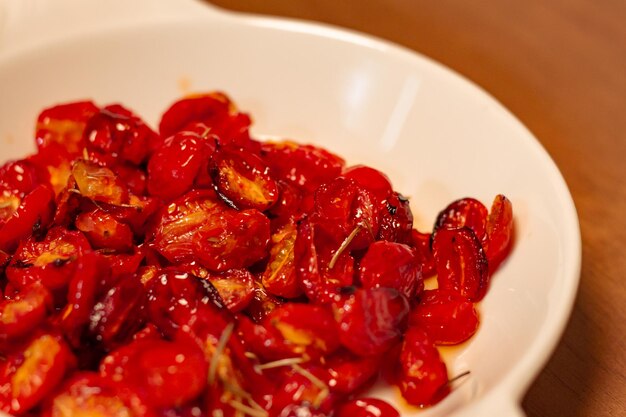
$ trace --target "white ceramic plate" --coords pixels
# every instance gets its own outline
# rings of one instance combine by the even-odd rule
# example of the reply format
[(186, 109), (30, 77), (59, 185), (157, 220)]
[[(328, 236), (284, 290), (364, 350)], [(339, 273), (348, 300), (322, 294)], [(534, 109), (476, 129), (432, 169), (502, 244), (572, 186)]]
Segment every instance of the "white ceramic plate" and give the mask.
[(0, 6), (0, 156), (4, 159), (21, 157), (34, 149), (32, 137), (34, 119), (41, 109), (55, 103), (89, 97), (100, 103), (121, 101), (155, 124), (161, 111), (176, 98), (190, 91), (223, 90), (254, 117), (256, 133), (286, 136), (321, 145), (347, 157), (349, 162), (371, 164), (389, 174), (396, 188), (410, 197), (418, 228), (429, 229), (438, 211), (457, 197), (473, 196), (489, 204), (495, 195), (502, 192), (512, 200), (516, 217), (517, 240), (511, 257), (494, 278), (481, 310), (482, 320), (480, 330), (470, 343), (446, 354), (451, 375), (471, 369), (471, 377), (443, 402), (425, 412), (403, 408), (396, 393), (381, 388), (375, 392), (401, 407), (404, 416), (522, 416), (518, 402), (557, 344), (572, 307), (580, 272), (580, 236), (574, 204), (559, 171), (531, 133), (503, 107), (476, 86), (443, 67), (415, 53), (372, 38), (319, 25), (227, 13), (191, 0), (162, 0), (110, 1), (60, 0), (45, 3), (31, 0), (6, 0)]

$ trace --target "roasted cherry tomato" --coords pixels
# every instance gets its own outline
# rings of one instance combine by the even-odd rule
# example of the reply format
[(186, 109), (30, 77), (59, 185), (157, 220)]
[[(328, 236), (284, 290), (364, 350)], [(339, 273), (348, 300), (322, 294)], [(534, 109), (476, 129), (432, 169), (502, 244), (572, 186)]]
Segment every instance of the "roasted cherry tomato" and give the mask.
[(287, 181), (294, 185), (311, 192), (321, 185), (337, 177), (341, 172), (344, 166), (343, 159), (321, 148), (310, 145), (301, 145), (288, 141), (276, 143), (267, 142), (261, 143), (261, 156), (266, 162), (272, 171), (276, 179)]
[(233, 312), (237, 312), (247, 307), (254, 295), (255, 285), (253, 276), (247, 269), (233, 269), (218, 273), (209, 273), (207, 278), (215, 288), (228, 309)]
[(361, 356), (371, 356), (383, 354), (395, 344), (399, 342), (406, 326), (409, 309), (409, 304), (405, 296), (396, 290), (391, 288), (379, 287), (381, 288), (359, 289), (334, 305), (335, 318), (338, 324), (340, 342), (352, 352)]
[(422, 233), (413, 228), (410, 235), (407, 243), (415, 250), (415, 253), (421, 265), (423, 278), (427, 278), (433, 276), (436, 271), (431, 245), (432, 241), (432, 235), (429, 233)]
[(326, 258), (318, 249), (319, 236), (316, 230), (316, 225), (307, 218), (298, 221), (296, 242), (294, 248), (294, 260), (298, 282), (306, 295), (313, 302), (325, 303), (331, 301), (340, 295), (342, 287), (350, 286), (353, 282), (354, 268), (354, 260), (346, 250), (336, 256), (329, 251), (326, 252)]
[(149, 405), (155, 407), (168, 407), (179, 406), (195, 398), (206, 388), (207, 380), (208, 364), (205, 360), (203, 352), (193, 344), (184, 343), (179, 341), (171, 342), (160, 340), (143, 339), (135, 341), (109, 354), (102, 362), (100, 369), (100, 374), (114, 382), (122, 381), (131, 386), (138, 395)]
[(102, 203), (109, 203), (115, 205), (127, 204), (129, 201), (129, 193), (127, 188), (118, 177), (111, 169), (100, 166), (92, 162), (83, 160), (76, 160), (72, 167), (72, 176), (76, 184), (78, 190), (82, 196), (91, 200)]
[(271, 323), (268, 325), (256, 324), (244, 314), (237, 317), (237, 333), (244, 345), (247, 351), (252, 352), (260, 359), (267, 361), (272, 361), (292, 357), (294, 356), (293, 347)]
[(486, 235), (487, 233), (486, 255), (490, 263), (490, 267), (493, 271), (497, 266), (506, 256), (511, 246), (513, 235), (513, 212), (511, 202), (503, 195), (497, 195), (494, 200), (488, 217)]
[(382, 400), (373, 398), (357, 398), (340, 405), (336, 415), (338, 417), (400, 417), (399, 413), (396, 409), (386, 402)]
[(206, 190), (189, 192), (162, 209), (157, 213), (155, 224), (151, 233), (151, 242), (156, 250), (170, 262), (191, 262), (195, 261), (194, 248), (198, 233), (206, 223), (206, 219), (216, 217), (222, 209), (217, 200), (214, 192)]
[(32, 332), (46, 317), (48, 313), (52, 308), (52, 301), (50, 293), (44, 286), (39, 283), (32, 283), (25, 286), (11, 299), (6, 299), (0, 302), (0, 342), (7, 339), (11, 340), (25, 335)]
[(68, 369), (73, 367), (73, 359), (72, 354), (62, 338), (55, 334), (49, 333), (37, 333), (22, 346), (9, 354), (0, 364), (0, 410), (9, 413), (22, 414), (38, 405), (45, 396), (53, 391), (62, 380)]
[(409, 246), (398, 243), (383, 241), (378, 241), (370, 245), (360, 263), (359, 276), (363, 288), (386, 287), (393, 288), (403, 293), (409, 300), (413, 300), (415, 296), (423, 290), (423, 282), (421, 270), (421, 266), (415, 253)]
[(393, 193), (380, 203), (379, 216), (379, 230), (377, 236), (377, 240), (385, 240), (394, 242), (407, 243), (413, 226), (413, 217), (409, 202), (405, 197), (398, 193)]
[(238, 112), (235, 106), (225, 94), (220, 92), (216, 92), (208, 94), (193, 95), (175, 102), (166, 110), (161, 119), (159, 127), (160, 132), (163, 137), (168, 137), (187, 129), (191, 124), (202, 123), (208, 126), (213, 134), (217, 135), (223, 144), (233, 143), (239, 146), (246, 146), (249, 142), (248, 131), (251, 121), (247, 114)]
[(258, 156), (241, 148), (221, 147), (214, 153), (209, 166), (210, 173), (217, 193), (229, 206), (239, 209), (252, 208), (262, 211), (266, 210), (273, 206), (278, 200), (278, 188), (276, 182), (271, 175), (269, 168)]
[(43, 233), (52, 220), (54, 211), (54, 195), (50, 188), (44, 185), (40, 185), (27, 195), (4, 222), (0, 221), (0, 249), (9, 252), (13, 252), (16, 248), (20, 241), (34, 235), (38, 238)]
[(317, 357), (331, 353), (339, 347), (339, 338), (333, 316), (329, 308), (310, 304), (288, 303), (274, 309), (264, 321), (266, 327), (272, 327), (280, 333), (287, 344), (293, 346), (292, 351), (297, 355), (305, 354), (310, 357)]
[(411, 404), (423, 407), (437, 403), (449, 392), (447, 369), (436, 348), (424, 330), (417, 327), (411, 327), (406, 332), (400, 356), (400, 376), (398, 384), (404, 398)]
[(215, 149), (215, 138), (209, 134), (210, 128), (205, 126), (205, 134), (194, 131), (181, 131), (165, 139), (150, 158), (147, 169), (148, 173), (148, 190), (151, 195), (170, 200), (180, 196), (190, 190), (202, 166), (211, 156)]
[(97, 300), (98, 293), (105, 289), (104, 281), (107, 276), (107, 270), (105, 260), (100, 256), (93, 252), (87, 252), (77, 259), (75, 271), (69, 283), (67, 294), (67, 304), (60, 314), (58, 326), (73, 347), (79, 347), (83, 338), (83, 333), (89, 321), (91, 312)]
[(18, 161), (11, 161), (6, 163), (0, 167), (0, 189), (9, 194), (22, 198), (46, 180), (46, 175), (31, 162), (28, 160), (20, 160)]
[(475, 199), (471, 198), (463, 198), (450, 203), (447, 207), (438, 214), (434, 227), (434, 233), (443, 228), (454, 228), (469, 227), (474, 233), (479, 241), (483, 241), (486, 232), (487, 214), (487, 209), (482, 203)]
[(389, 178), (383, 173), (373, 168), (363, 165), (357, 165), (346, 168), (341, 174), (343, 177), (351, 179), (355, 181), (362, 187), (371, 192), (375, 197), (376, 203), (380, 203), (392, 194), (393, 190)]
[(275, 295), (287, 298), (294, 298), (300, 295), (302, 292), (297, 279), (294, 261), (294, 251), (297, 234), (297, 229), (294, 223), (288, 222), (271, 236), (271, 241), (270, 256), (265, 270), (262, 276), (262, 283), (266, 290)]
[(367, 386), (368, 383), (372, 382), (378, 374), (380, 366), (384, 363), (384, 358), (376, 356), (360, 357), (348, 351), (341, 349), (330, 356), (326, 357), (326, 367), (330, 375), (329, 384), (330, 390), (342, 394), (350, 394)]
[(63, 387), (51, 400), (43, 413), (43, 417), (66, 417), (87, 416), (110, 417), (126, 416), (133, 417), (146, 417), (155, 415), (142, 401), (135, 391), (123, 381), (114, 381), (92, 372), (83, 372), (77, 374), (66, 382)]
[(274, 231), (289, 222), (295, 222), (299, 220), (303, 217), (311, 213), (314, 207), (314, 194), (304, 192), (297, 187), (290, 183), (282, 180), (277, 180), (276, 182), (279, 192), (279, 196), (277, 202), (266, 212), (272, 223)]
[(274, 393), (271, 405), (270, 415), (274, 415), (283, 416), (284, 415), (296, 417), (302, 415), (315, 415), (320, 412), (319, 416), (331, 413), (337, 400), (337, 396), (328, 389), (328, 374), (324, 369), (312, 366), (305, 368), (297, 366), (294, 371), (289, 374), (278, 387)]
[(76, 265), (77, 259), (90, 250), (90, 246), (86, 238), (81, 232), (68, 230), (63, 228), (51, 228), (43, 240), (38, 240), (31, 237), (21, 243), (6, 271), (7, 277), (18, 289), (30, 283), (39, 282), (49, 289), (54, 290), (65, 288), (72, 278)]
[(226, 307), (217, 290), (206, 280), (201, 279), (187, 273), (172, 269), (156, 270), (144, 284), (147, 289), (147, 310), (150, 321), (156, 325), (160, 331), (167, 335), (174, 335), (179, 328), (190, 324), (201, 305), (207, 305), (214, 310), (223, 311)]
[(83, 134), (87, 121), (97, 113), (99, 109), (92, 101), (80, 101), (57, 105), (42, 111), (37, 120), (36, 133), (36, 144), (40, 151), (44, 151), (51, 148), (60, 149), (66, 151), (69, 155), (76, 156), (81, 155), (85, 145), (83, 138)]
[(192, 262), (197, 259), (204, 267), (214, 271), (222, 271), (247, 267), (267, 256), (267, 249), (270, 237), (269, 222), (266, 216), (254, 209), (239, 211), (226, 207), (221, 202), (216, 201), (213, 193), (195, 191), (189, 193), (172, 203), (159, 214), (154, 233), (154, 247), (171, 262)]
[(140, 119), (129, 110), (118, 104), (105, 106), (90, 118), (85, 127), (83, 134), (86, 149), (90, 158), (102, 164), (114, 166), (118, 161), (125, 161), (138, 165), (145, 161), (150, 152), (160, 143), (160, 137)]
[(257, 209), (250, 209), (242, 211), (237, 211), (230, 209), (224, 209), (215, 214), (212, 222), (205, 223), (198, 231), (194, 245), (194, 255), (201, 264), (212, 271), (224, 271), (230, 269), (238, 269), (248, 267), (265, 258), (268, 253), (268, 245), (270, 238), (270, 228), (269, 219)]
[(433, 252), (437, 273), (437, 280), (440, 288), (453, 290), (472, 301), (480, 301), (486, 293), (489, 283), (489, 276), (487, 259), (480, 242), (472, 230), (466, 227), (459, 229), (439, 229), (433, 241)]
[(467, 340), (477, 331), (479, 320), (474, 304), (458, 293), (451, 290), (437, 289), (424, 291), (420, 303), (413, 308), (409, 316), (409, 325), (419, 327), (426, 331), (434, 344), (453, 345), (461, 343)]
[(119, 283), (109, 290), (103, 298), (94, 305), (89, 318), (89, 331), (94, 336), (96, 341), (101, 343), (108, 348), (116, 346), (129, 340), (137, 330), (141, 328), (144, 323), (145, 315), (146, 296), (143, 284), (137, 276), (132, 275), (120, 279)]
[(374, 198), (372, 194), (353, 180), (339, 177), (317, 188), (315, 195), (315, 209), (312, 218), (327, 235), (337, 244), (353, 250), (365, 249), (373, 242), (378, 231), (378, 213), (374, 204)]
[(100, 209), (97, 208), (91, 211), (82, 213), (76, 218), (75, 224), (77, 229), (83, 232), (90, 242), (92, 246), (97, 249), (109, 249), (122, 252), (130, 251), (133, 246), (133, 233), (129, 226), (119, 222), (111, 215)]

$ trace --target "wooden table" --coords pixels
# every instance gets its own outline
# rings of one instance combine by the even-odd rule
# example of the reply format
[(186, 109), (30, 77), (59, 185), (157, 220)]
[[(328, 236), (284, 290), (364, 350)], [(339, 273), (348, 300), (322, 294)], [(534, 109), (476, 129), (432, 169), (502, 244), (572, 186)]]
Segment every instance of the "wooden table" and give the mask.
[(486, 89), (522, 120), (539, 139), (560, 168), (571, 190), (578, 210), (583, 239), (582, 280), (574, 312), (559, 347), (524, 399), (523, 407), (529, 416), (626, 416), (626, 164), (626, 0), (499, 0), (471, 1), (393, 0), (212, 0), (215, 4), (236, 10), (309, 19), (346, 27), (387, 39), (425, 54), (460, 72)]

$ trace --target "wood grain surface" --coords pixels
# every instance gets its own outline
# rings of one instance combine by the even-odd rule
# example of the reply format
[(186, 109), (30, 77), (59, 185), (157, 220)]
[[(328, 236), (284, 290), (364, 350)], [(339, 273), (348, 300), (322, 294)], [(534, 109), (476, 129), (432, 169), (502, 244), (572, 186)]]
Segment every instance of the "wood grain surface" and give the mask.
[(624, 164), (626, 157), (626, 0), (492, 0), (484, 1), (378, 0), (212, 0), (217, 5), (235, 10), (292, 17), (324, 22), (361, 31), (401, 44), (433, 58), (461, 73), (486, 89), (521, 119), (539, 139), (560, 168), (572, 192), (578, 211), (583, 239), (582, 279), (574, 311), (559, 347), (524, 399), (523, 408), (530, 417), (565, 416), (626, 416), (626, 168)]

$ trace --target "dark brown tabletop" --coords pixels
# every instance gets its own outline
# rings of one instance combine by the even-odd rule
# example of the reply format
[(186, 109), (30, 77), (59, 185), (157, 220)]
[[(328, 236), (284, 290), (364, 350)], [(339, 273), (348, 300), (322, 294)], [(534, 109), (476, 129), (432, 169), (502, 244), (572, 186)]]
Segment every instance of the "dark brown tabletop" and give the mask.
[(626, 0), (498, 0), (476, 1), (383, 0), (212, 0), (217, 5), (235, 10), (313, 20), (353, 29), (398, 43), (435, 59), (459, 72), (485, 88), (522, 120), (538, 138), (560, 168), (571, 190), (578, 210), (583, 240), (583, 261), (581, 285), (572, 318), (556, 351), (525, 397), (523, 407), (529, 416), (626, 416), (626, 165)]

